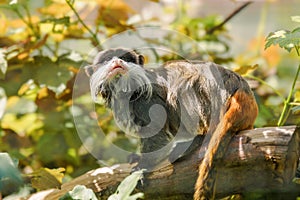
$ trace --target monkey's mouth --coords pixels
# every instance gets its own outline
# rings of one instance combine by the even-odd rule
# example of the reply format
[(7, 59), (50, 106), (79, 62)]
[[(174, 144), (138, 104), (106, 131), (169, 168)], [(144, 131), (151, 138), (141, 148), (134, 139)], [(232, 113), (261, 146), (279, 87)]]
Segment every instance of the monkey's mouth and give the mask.
[(111, 79), (120, 75), (121, 75), (125, 74), (128, 70), (126, 69), (128, 68), (121, 64), (114, 64), (116, 65), (112, 65), (109, 70), (108, 73), (107, 78)]

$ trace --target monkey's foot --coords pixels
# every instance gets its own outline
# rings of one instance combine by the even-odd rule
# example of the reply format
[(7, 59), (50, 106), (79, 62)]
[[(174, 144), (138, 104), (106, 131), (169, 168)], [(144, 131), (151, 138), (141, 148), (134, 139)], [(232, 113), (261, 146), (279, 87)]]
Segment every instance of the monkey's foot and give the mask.
[(137, 163), (141, 160), (141, 156), (135, 153), (130, 154), (127, 158), (127, 162), (131, 164), (136, 163)]

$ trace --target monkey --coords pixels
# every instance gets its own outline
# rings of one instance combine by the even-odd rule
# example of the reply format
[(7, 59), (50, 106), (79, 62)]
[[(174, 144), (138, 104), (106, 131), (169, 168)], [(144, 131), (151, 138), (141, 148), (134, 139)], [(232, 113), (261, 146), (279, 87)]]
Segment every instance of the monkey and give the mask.
[[(252, 129), (258, 113), (258, 108), (253, 93), (245, 79), (236, 73), (212, 62), (204, 61), (175, 60), (169, 61), (158, 67), (149, 69), (144, 66), (144, 56), (131, 49), (115, 48), (99, 52), (94, 59), (93, 64), (85, 67), (85, 72), (90, 78), (90, 89), (92, 98), (96, 100), (99, 95), (105, 100), (106, 106), (112, 110), (117, 123), (125, 132), (140, 137), (140, 151), (142, 155), (138, 165), (142, 168), (153, 167), (165, 159), (165, 154), (169, 155), (180, 141), (192, 141), (196, 136), (205, 137), (203, 144), (199, 144), (199, 148), (205, 148), (206, 150), (198, 169), (198, 177), (195, 184), (194, 200), (212, 199), (215, 182), (215, 173), (214, 169), (217, 160), (222, 159), (231, 139), (238, 131)], [(182, 156), (185, 152), (179, 152), (171, 162)]]

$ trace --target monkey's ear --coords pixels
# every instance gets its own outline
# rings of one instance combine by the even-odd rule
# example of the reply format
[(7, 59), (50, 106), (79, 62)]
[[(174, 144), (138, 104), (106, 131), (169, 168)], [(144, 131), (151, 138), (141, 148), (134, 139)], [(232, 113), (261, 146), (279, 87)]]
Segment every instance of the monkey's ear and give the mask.
[(145, 59), (143, 55), (138, 55), (138, 59), (139, 65), (143, 66), (144, 65), (144, 61)]
[(91, 77), (94, 72), (94, 66), (93, 65), (89, 65), (84, 67), (85, 72), (88, 77)]

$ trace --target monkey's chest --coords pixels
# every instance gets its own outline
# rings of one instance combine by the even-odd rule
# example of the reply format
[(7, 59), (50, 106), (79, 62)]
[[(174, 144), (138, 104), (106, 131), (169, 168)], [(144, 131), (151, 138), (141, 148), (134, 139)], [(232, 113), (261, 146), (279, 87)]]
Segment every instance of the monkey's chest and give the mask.
[(111, 105), (111, 108), (113, 111), (115, 119), (119, 127), (123, 131), (128, 134), (132, 134), (141, 138), (150, 138), (157, 134), (164, 134), (169, 140), (179, 127), (180, 113), (177, 113), (174, 109), (172, 110), (167, 104), (165, 100), (156, 95), (152, 95), (150, 99), (142, 97), (134, 100), (130, 100), (130, 98), (122, 97), (114, 98)]

